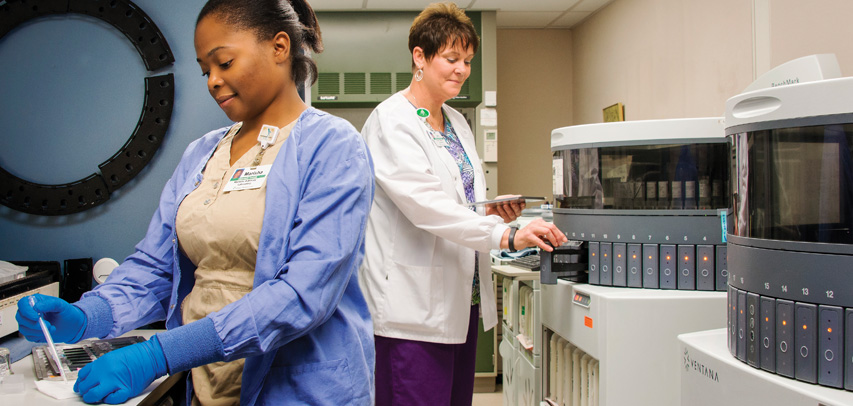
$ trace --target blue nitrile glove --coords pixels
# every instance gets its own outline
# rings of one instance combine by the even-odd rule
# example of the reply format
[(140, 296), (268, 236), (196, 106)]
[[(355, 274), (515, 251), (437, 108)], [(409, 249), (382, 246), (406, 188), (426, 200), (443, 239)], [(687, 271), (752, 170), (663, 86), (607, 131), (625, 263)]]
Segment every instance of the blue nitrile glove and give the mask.
[(80, 370), (73, 390), (81, 395), (84, 402), (89, 403), (95, 403), (102, 402), (112, 404), (123, 403), (129, 399), (138, 395), (156, 379), (167, 373), (167, 366), (165, 357), (158, 338), (155, 336), (145, 342), (136, 344), (112, 351), (97, 359)]
[(24, 297), (18, 301), (18, 311), (16, 315), (16, 319), (19, 325), (19, 330), (27, 340), (35, 342), (45, 342), (46, 340), (38, 321), (39, 315), (43, 317), (54, 342), (75, 343), (81, 339), (87, 324), (87, 317), (82, 310), (60, 298), (38, 294), (33, 295), (35, 302), (34, 306), (30, 304), (29, 297)]

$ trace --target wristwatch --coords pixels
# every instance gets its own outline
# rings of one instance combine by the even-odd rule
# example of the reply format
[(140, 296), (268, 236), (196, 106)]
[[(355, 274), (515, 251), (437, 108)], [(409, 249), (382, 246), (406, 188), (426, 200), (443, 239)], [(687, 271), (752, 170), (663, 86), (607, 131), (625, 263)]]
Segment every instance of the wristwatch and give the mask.
[(514, 238), (518, 228), (513, 226), (514, 227), (510, 227), (510, 231), (508, 239), (508, 247), (510, 252), (515, 252), (517, 251), (514, 245)]

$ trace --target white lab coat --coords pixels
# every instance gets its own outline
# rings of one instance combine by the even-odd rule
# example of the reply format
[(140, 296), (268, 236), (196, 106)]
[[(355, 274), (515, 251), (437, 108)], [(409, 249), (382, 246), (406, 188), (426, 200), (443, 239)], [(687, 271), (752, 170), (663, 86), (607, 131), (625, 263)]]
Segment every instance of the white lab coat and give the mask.
[[(365, 259), (359, 271), (359, 281), (373, 318), (375, 334), (379, 336), (440, 343), (464, 343), (467, 333), (474, 266), (475, 250), (480, 251), (479, 262), (481, 309), (485, 330), (494, 327), (498, 321), (490, 267), (489, 250), (499, 248), (501, 239), (507, 227), (499, 216), (485, 216), (482, 206), (475, 212), (463, 204), (466, 200), (459, 169), (451, 154), (442, 146), (437, 145), (427, 133), (413, 106), (400, 92), (378, 105), (368, 119), (362, 131), (374, 161), (376, 185), (376, 191), (366, 230)], [(475, 170), (475, 200), (485, 200), (485, 180), (471, 130), (461, 114), (444, 104), (444, 112), (449, 118)]]

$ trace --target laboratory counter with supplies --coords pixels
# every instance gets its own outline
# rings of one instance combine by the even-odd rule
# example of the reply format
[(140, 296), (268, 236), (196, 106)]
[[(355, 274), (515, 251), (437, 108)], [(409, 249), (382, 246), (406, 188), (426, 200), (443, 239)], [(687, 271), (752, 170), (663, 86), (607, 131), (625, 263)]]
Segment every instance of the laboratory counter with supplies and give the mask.
[(502, 379), (503, 405), (529, 404), (538, 404), (542, 399), (540, 392), (532, 389), (541, 386), (541, 334), (536, 333), (541, 330), (538, 314), (540, 295), (540, 273), (538, 263), (541, 253), (535, 250), (511, 260), (493, 258), (492, 272), (496, 281), (496, 286), (499, 290), (497, 298), (501, 316), (497, 328), (499, 332), (498, 358)]
[[(0, 384), (0, 403), (7, 405), (81, 405), (85, 404), (80, 396), (73, 391), (76, 375), (76, 371), (69, 374), (67, 383), (59, 376), (45, 369), (53, 367), (52, 363), (40, 360), (46, 366), (38, 369), (34, 357), (42, 357), (46, 346), (36, 345), (32, 353), (11, 364), (12, 375), (5, 376)], [(167, 406), (180, 403), (173, 400), (185, 396), (184, 385), (185, 374), (161, 377), (153, 382), (139, 395), (128, 400), (124, 405), (157, 406)], [(57, 349), (72, 365), (76, 362), (87, 363), (91, 361), (71, 358), (82, 356), (88, 358), (85, 353), (94, 354), (100, 351), (97, 347), (103, 347), (110, 340), (84, 340), (76, 344), (57, 344)], [(126, 341), (130, 343), (133, 337), (137, 340), (146, 340), (162, 330), (150, 329), (140, 329), (128, 332), (119, 339), (113, 342), (114, 346)], [(46, 375), (47, 379), (38, 379)]]

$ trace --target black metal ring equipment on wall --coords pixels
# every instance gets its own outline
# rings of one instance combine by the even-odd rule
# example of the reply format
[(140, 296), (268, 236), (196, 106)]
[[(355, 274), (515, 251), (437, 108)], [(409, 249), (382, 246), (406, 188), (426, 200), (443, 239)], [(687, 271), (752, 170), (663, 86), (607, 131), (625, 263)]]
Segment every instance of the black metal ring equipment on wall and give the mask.
[[(38, 184), (21, 179), (0, 167), (0, 204), (25, 213), (51, 216), (77, 213), (94, 207), (107, 201), (112, 193), (127, 183), (140, 172), (152, 158), (162, 143), (170, 122), (174, 99), (174, 74), (145, 77), (145, 98), (140, 118), (133, 133), (119, 151), (98, 166), (100, 171), (80, 180), (60, 185)], [(48, 15), (74, 13), (87, 15), (105, 21), (123, 33), (133, 44), (139, 53), (148, 71), (152, 71), (171, 65), (174, 61), (174, 57), (164, 36), (151, 19), (137, 6), (129, 0), (7, 0), (0, 3), (0, 39), (17, 26), (29, 20)]]

